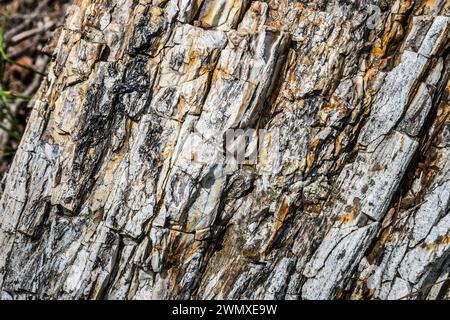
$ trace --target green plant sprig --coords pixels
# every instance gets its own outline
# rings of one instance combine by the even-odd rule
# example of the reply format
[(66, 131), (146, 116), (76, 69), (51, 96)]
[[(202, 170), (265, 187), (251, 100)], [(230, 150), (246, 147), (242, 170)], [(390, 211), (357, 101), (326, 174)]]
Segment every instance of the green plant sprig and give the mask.
[(7, 22), (7, 17), (4, 16), (2, 20), (2, 24), (0, 28), (0, 58), (6, 62), (10, 64), (16, 65), (26, 70), (42, 75), (44, 75), (43, 73), (37, 70), (32, 67), (18, 62), (10, 58), (6, 53), (4, 48), (5, 44), (5, 33)]

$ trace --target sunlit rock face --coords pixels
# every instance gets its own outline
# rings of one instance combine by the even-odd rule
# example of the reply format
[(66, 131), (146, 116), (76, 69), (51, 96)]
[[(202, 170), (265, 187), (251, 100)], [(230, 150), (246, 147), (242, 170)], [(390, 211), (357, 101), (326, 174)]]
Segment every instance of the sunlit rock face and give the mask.
[[(74, 2), (62, 28), (49, 72), (38, 93), (23, 141), (0, 191), (0, 290), (2, 299), (294, 299), (450, 299), (447, 281), (450, 268), (450, 166), (449, 3), (444, 1), (344, 1), (122, 0), (116, 1), (82, 0)], [(230, 154), (237, 150), (243, 152), (242, 160), (230, 162)], [(230, 133), (245, 132), (230, 143), (226, 138)]]

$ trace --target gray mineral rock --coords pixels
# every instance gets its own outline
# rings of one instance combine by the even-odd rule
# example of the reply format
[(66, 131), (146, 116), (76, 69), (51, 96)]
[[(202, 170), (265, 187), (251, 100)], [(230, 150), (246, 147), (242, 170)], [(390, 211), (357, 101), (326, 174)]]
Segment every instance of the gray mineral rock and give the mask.
[(7, 299), (450, 299), (450, 81), (450, 3), (445, 0), (318, 1), (182, 0), (78, 0), (71, 6), (60, 34), (49, 70), (38, 92), (23, 140), (0, 190), (0, 298)]

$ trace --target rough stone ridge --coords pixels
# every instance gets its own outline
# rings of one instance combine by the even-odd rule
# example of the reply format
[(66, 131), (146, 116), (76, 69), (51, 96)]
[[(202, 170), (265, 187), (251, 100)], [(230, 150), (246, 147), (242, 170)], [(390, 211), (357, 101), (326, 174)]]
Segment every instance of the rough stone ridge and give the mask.
[[(22, 142), (0, 190), (0, 299), (450, 299), (450, 111), (449, 52), (450, 4), (444, 0), (427, 1), (399, 0), (362, 1), (214, 0), (76, 0), (68, 13), (46, 79), (42, 83)], [(269, 132), (257, 161), (229, 167), (221, 145), (228, 129), (255, 129)], [(276, 146), (280, 159), (270, 156)]]

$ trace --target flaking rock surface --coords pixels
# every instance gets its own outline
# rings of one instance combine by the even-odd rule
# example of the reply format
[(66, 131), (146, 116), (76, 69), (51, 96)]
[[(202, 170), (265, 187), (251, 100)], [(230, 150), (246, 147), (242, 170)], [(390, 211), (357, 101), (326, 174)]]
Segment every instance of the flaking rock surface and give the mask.
[[(0, 188), (0, 299), (449, 299), (450, 266), (450, 165), (449, 48), (450, 10), (448, 1), (388, 0), (377, 1), (201, 0), (77, 0), (67, 14), (48, 73), (38, 93), (26, 131), (12, 165)], [(269, 133), (259, 144), (259, 161), (228, 166), (221, 146), (229, 129), (255, 129)]]

